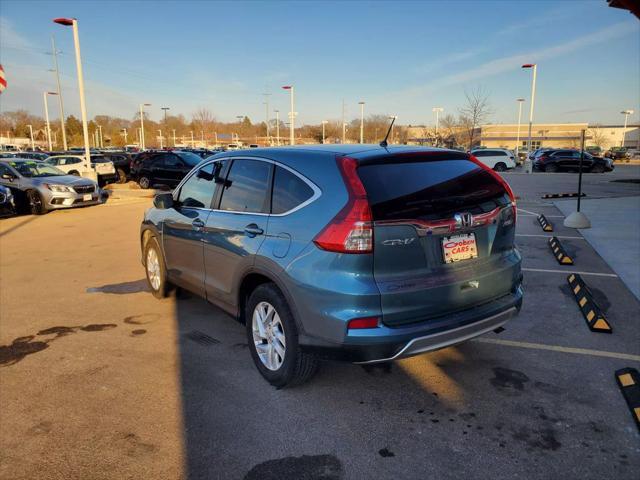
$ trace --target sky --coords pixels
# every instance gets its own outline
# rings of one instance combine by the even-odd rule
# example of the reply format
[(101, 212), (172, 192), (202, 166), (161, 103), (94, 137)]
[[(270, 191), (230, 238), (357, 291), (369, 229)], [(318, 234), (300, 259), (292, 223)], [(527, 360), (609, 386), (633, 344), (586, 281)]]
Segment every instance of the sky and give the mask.
[[(42, 91), (55, 89), (55, 78), (52, 72), (51, 35), (56, 38), (66, 114), (80, 115), (72, 31), (50, 21), (56, 17), (76, 17), (78, 21), (89, 118), (101, 114), (132, 119), (140, 103), (152, 103), (148, 110), (151, 118), (160, 119), (164, 105), (188, 118), (199, 107), (210, 109), (219, 121), (234, 121), (239, 114), (256, 121), (265, 120), (264, 93), (269, 93), (271, 117), (274, 109), (289, 111), (289, 95), (281, 86), (294, 84), (298, 125), (340, 118), (344, 99), (347, 119), (359, 117), (359, 101), (365, 101), (365, 114), (396, 114), (400, 124), (434, 124), (433, 106), (444, 107), (444, 114), (456, 114), (465, 102), (465, 93), (479, 87), (489, 94), (493, 112), (487, 120), (492, 123), (513, 123), (517, 121), (517, 97), (525, 98), (523, 121), (528, 115), (532, 71), (519, 68), (524, 63), (538, 63), (534, 122), (622, 124), (621, 109), (636, 110), (629, 122), (640, 121), (640, 21), (629, 12), (608, 7), (605, 0), (523, 1), (314, 2), (96, 1), (56, 1), (0, 0), (0, 58), (9, 86), (0, 96), (0, 111), (23, 109), (43, 116)], [(57, 114), (55, 102), (50, 102), (53, 116)]]

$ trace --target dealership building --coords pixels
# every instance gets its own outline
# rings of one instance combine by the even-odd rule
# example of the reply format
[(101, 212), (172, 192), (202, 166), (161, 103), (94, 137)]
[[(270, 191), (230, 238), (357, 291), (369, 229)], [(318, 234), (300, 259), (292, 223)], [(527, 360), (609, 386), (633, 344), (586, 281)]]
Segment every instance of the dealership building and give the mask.
[[(585, 130), (585, 142), (586, 146), (597, 145), (604, 149), (623, 146), (633, 148), (638, 148), (640, 139), (640, 125), (628, 125), (625, 130), (624, 125), (589, 125), (585, 123), (565, 123), (561, 124), (532, 124), (532, 148), (546, 147), (559, 148), (574, 148), (580, 146), (581, 132)], [(515, 149), (516, 145), (520, 148), (527, 147), (528, 137), (528, 124), (522, 123), (518, 134), (518, 124), (481, 125), (480, 134), (480, 144), (486, 147)]]

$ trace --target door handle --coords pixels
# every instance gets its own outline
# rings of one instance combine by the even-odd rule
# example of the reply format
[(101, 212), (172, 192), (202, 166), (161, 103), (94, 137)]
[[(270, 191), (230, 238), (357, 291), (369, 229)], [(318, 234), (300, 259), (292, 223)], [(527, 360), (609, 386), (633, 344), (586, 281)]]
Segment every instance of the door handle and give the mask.
[(200, 218), (196, 219), (192, 222), (192, 226), (194, 230), (199, 231), (203, 228), (204, 228), (205, 224)]
[(252, 237), (263, 234), (264, 230), (259, 227), (254, 223), (247, 225), (244, 230), (251, 237)]

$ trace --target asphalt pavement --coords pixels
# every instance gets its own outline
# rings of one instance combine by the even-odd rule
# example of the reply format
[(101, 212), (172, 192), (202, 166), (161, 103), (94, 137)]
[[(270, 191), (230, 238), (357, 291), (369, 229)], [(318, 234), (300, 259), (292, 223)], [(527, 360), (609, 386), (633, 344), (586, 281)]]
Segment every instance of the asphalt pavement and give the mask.
[[(192, 479), (350, 479), (497, 478), (636, 479), (640, 470), (640, 435), (615, 381), (614, 371), (626, 366), (640, 368), (640, 304), (616, 270), (582, 233), (562, 226), (564, 212), (542, 194), (575, 191), (576, 174), (522, 174), (515, 172), (504, 174), (520, 198), (517, 243), (523, 255), (525, 298), (522, 313), (503, 330), (452, 348), (375, 367), (325, 362), (312, 382), (293, 389), (276, 390), (261, 378), (251, 362), (243, 327), (221, 311), (194, 296), (182, 295), (158, 301), (147, 292), (139, 251), (139, 223), (149, 198), (122, 198), (101, 206), (0, 220), (0, 478), (27, 479), (187, 478)], [(590, 332), (565, 279), (570, 272), (581, 272), (613, 328), (612, 335)], [(586, 198), (640, 197), (639, 185), (611, 180), (640, 178), (640, 167), (619, 167), (613, 174), (585, 175)], [(555, 262), (546, 241), (551, 234), (559, 236), (576, 263), (566, 267)], [(552, 234), (543, 232), (535, 216), (543, 212), (556, 228)], [(611, 203), (589, 200), (606, 212)], [(628, 256), (628, 262), (640, 268), (639, 256)]]

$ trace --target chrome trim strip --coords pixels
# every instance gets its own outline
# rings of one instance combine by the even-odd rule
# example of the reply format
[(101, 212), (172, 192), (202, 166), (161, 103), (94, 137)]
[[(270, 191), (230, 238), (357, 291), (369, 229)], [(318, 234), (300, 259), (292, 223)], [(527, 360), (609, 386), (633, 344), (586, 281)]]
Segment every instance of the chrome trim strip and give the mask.
[[(295, 212), (307, 206), (319, 198), (322, 193), (321, 189), (310, 180), (294, 169), (277, 161), (260, 157), (234, 156), (227, 156), (229, 157), (217, 158), (198, 166), (198, 170), (218, 161), (227, 160), (257, 160), (273, 164), (289, 171), (305, 182), (314, 192), (312, 196), (307, 200), (290, 210), (279, 214), (275, 214), (252, 212), (243, 212), (231, 210), (225, 210), (194, 207), (188, 207), (196, 210), (214, 212), (218, 212), (238, 214), (264, 216), (283, 217)], [(177, 201), (176, 194), (182, 187), (196, 172), (196, 166), (174, 189), (174, 201)]]
[[(503, 325), (517, 313), (517, 307), (512, 307), (505, 311), (475, 322), (454, 329), (448, 330), (431, 335), (415, 338), (411, 340), (396, 354), (392, 357), (361, 362), (353, 362), (357, 364), (367, 364), (391, 361), (401, 358), (439, 349), (457, 344), (492, 331)], [(437, 343), (430, 343), (426, 346), (411, 351), (411, 346), (415, 343), (424, 340), (433, 340)], [(449, 339), (442, 341), (438, 341), (438, 337), (449, 336), (457, 332), (463, 332), (466, 330), (470, 332), (454, 339)], [(476, 327), (480, 327), (479, 331)]]

